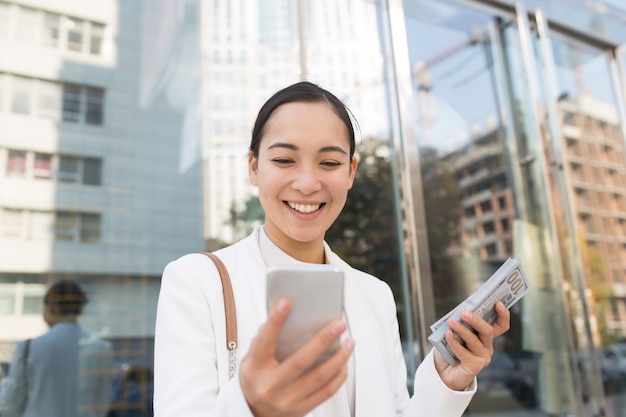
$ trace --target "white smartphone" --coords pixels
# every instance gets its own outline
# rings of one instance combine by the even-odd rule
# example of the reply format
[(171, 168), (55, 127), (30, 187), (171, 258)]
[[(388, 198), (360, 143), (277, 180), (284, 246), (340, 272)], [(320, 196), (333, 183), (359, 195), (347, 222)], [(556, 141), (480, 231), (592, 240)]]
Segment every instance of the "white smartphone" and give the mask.
[[(269, 267), (267, 273), (267, 298), (268, 312), (282, 298), (290, 299), (292, 303), (292, 308), (279, 337), (276, 358), (281, 362), (331, 321), (341, 318), (343, 309), (344, 276), (342, 270), (337, 266), (322, 264), (324, 265), (294, 265)], [(326, 359), (340, 346), (338, 338), (317, 360), (314, 366)]]

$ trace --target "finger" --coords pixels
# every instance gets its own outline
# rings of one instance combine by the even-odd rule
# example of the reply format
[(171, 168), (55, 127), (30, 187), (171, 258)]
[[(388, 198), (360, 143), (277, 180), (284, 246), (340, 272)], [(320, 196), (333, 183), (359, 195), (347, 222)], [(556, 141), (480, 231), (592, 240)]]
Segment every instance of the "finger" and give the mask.
[(510, 326), (510, 312), (502, 302), (498, 302), (495, 307), (498, 314), (493, 326), (494, 330), (494, 337), (500, 336), (504, 333), (509, 330)]
[(347, 326), (342, 320), (337, 320), (330, 323), (323, 328), (286, 359), (283, 362), (284, 366), (283, 369), (290, 374), (301, 374), (307, 371), (313, 364), (327, 349), (332, 343), (338, 339), (345, 330)]
[(493, 339), (493, 328), (479, 316), (466, 310), (461, 316), (463, 323), (451, 318), (450, 327), (465, 343), (468, 349), (478, 353), (484, 348), (490, 349)]
[(271, 309), (267, 320), (259, 329), (259, 331), (253, 341), (249, 354), (253, 357), (260, 357), (265, 358), (269, 356), (274, 359), (280, 333), (290, 313), (292, 304), (290, 300), (286, 299), (281, 299)]
[(347, 369), (344, 365), (335, 373), (331, 379), (326, 381), (319, 389), (309, 394), (307, 398), (302, 401), (307, 407), (311, 409), (325, 401), (334, 395), (347, 378)]
[(354, 339), (348, 338), (332, 356), (314, 368), (305, 373), (294, 385), (294, 392), (299, 395), (298, 401), (312, 401), (317, 404), (333, 395), (343, 382), (347, 375), (347, 362), (354, 348)]
[(465, 343), (465, 347), (457, 338), (452, 330), (448, 330), (445, 335), (446, 340), (450, 349), (460, 361), (469, 374), (475, 375), (489, 363), (491, 354), (488, 348), (485, 347), (480, 341), (477, 336), (470, 331), (466, 338), (471, 339), (470, 341), (463, 340)]

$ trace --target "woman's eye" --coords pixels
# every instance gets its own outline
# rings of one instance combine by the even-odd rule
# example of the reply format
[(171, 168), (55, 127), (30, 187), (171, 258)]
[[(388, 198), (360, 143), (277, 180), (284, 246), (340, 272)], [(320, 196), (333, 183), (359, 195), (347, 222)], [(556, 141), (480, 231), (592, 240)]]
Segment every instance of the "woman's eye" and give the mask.
[(324, 161), (320, 164), (326, 167), (337, 167), (341, 165), (341, 163), (336, 161)]
[(287, 158), (275, 158), (271, 160), (274, 161), (272, 162), (279, 164), (287, 164), (292, 162), (293, 161)]

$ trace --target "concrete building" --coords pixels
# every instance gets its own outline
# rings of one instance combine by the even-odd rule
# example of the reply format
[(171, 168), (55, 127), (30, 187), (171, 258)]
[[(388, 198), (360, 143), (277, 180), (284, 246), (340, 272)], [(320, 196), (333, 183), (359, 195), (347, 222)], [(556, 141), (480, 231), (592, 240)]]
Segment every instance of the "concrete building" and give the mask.
[[(85, 327), (119, 344), (120, 362), (127, 356), (150, 357), (159, 278), (165, 263), (181, 254), (203, 248), (202, 180), (200, 164), (181, 166), (185, 134), (183, 128), (188, 107), (180, 107), (150, 79), (171, 84), (158, 73), (156, 46), (145, 36), (154, 29), (144, 17), (151, 12), (139, 2), (102, 1), (90, 4), (72, 0), (44, 1), (0, 1), (0, 248), (0, 362), (8, 362), (15, 341), (40, 334), (46, 329), (41, 316), (41, 299), (47, 283), (62, 278), (76, 280), (84, 286), (91, 300), (83, 317)], [(171, 18), (184, 18), (184, 13), (197, 13), (189, 8)], [(197, 27), (187, 27), (198, 38)]]

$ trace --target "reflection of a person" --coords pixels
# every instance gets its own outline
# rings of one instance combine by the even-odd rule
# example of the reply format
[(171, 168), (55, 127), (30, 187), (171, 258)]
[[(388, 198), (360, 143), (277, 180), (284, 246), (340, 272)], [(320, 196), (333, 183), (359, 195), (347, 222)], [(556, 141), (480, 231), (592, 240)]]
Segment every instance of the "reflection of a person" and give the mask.
[(111, 410), (107, 417), (153, 417), (153, 407), (152, 403), (153, 393), (153, 374), (151, 369), (147, 367), (134, 365), (136, 366), (126, 366), (123, 371), (113, 383), (113, 388), (111, 398)]
[(44, 319), (50, 327), (50, 331), (39, 337), (18, 343), (14, 352), (10, 368), (0, 393), (0, 408), (2, 417), (20, 416), (25, 417), (101, 417), (106, 415), (109, 404), (110, 377), (112, 368), (112, 348), (108, 342), (92, 337), (82, 331), (76, 320), (87, 302), (87, 297), (78, 285), (71, 281), (60, 281), (50, 287), (44, 298)]

